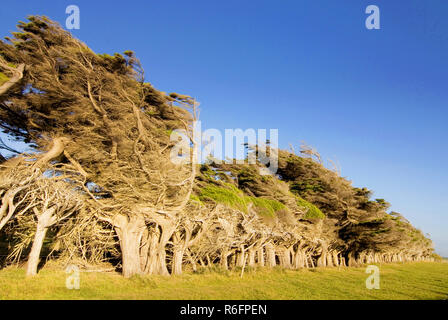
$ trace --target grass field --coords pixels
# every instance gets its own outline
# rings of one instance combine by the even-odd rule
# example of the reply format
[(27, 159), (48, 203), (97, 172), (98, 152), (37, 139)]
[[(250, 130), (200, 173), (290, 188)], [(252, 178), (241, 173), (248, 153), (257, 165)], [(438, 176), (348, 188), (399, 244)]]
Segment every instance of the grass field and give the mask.
[(102, 273), (80, 272), (80, 290), (68, 290), (65, 284), (67, 273), (54, 267), (48, 267), (41, 270), (38, 276), (27, 280), (23, 269), (11, 268), (0, 270), (0, 299), (153, 299), (161, 299), (165, 300), (178, 299), (324, 299), (448, 299), (448, 263), (409, 263), (380, 265), (380, 289), (367, 290), (365, 282), (369, 274), (365, 273), (366, 268), (328, 268), (308, 270), (248, 270), (241, 279), (238, 272), (217, 272), (205, 271), (201, 274), (187, 274), (177, 277), (145, 276), (126, 279), (115, 273)]

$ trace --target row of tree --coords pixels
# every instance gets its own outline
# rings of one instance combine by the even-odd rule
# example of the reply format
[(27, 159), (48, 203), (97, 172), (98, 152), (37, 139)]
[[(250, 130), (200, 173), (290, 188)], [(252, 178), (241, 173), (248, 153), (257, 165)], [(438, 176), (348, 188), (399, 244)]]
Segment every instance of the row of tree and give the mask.
[[(30, 16), (28, 22), (20, 22), (17, 32), (0, 44), (0, 127), (5, 134), (28, 145), (30, 152), (0, 157), (0, 232), (7, 254), (4, 263), (27, 261), (27, 275), (35, 275), (41, 256), (50, 256), (65, 261), (93, 264), (108, 261), (121, 269), (125, 278), (137, 274), (181, 274), (184, 267), (194, 270), (201, 266), (219, 265), (224, 268), (280, 265), (286, 268), (356, 265), (360, 263), (432, 260), (432, 242), (397, 213), (387, 213), (388, 204), (382, 199), (371, 200), (371, 191), (352, 187), (350, 182), (324, 167), (317, 152), (304, 146), (299, 154), (279, 150), (279, 170), (276, 176), (259, 175), (262, 164), (246, 165), (208, 163), (197, 166), (195, 132), (198, 104), (189, 96), (158, 91), (145, 81), (143, 69), (132, 51), (111, 55), (97, 54), (46, 17)], [(190, 143), (190, 158), (181, 163), (170, 162), (170, 152), (176, 142), (171, 139), (172, 130), (184, 129)], [(255, 145), (248, 152), (257, 152)]]

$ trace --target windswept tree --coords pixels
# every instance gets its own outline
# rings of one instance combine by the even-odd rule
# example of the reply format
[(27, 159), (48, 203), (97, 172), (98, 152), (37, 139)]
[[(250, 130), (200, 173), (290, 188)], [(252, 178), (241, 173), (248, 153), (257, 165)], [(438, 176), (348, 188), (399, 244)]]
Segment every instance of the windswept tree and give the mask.
[[(157, 240), (160, 247), (149, 253), (152, 259), (165, 250), (164, 245), (171, 238), (178, 219), (188, 201), (195, 175), (194, 162), (175, 164), (170, 161), (170, 147), (176, 142), (170, 140), (171, 130), (183, 128), (189, 137), (193, 137), (193, 122), (196, 116), (197, 103), (190, 97), (175, 94), (165, 95), (144, 82), (142, 67), (131, 51), (112, 56), (97, 54), (56, 24), (45, 17), (30, 17), (28, 23), (21, 22), (9, 43), (2, 42), (0, 48), (3, 65), (8, 64), (27, 67), (23, 75), (8, 69), (12, 80), (4, 84), (8, 90), (0, 97), (2, 126), (5, 132), (19, 139), (33, 144), (38, 151), (52, 145), (53, 153), (37, 162), (54, 159), (62, 163), (69, 163), (82, 180), (83, 193), (90, 195), (89, 205), (99, 218), (109, 222), (117, 232), (121, 246), (123, 271), (125, 277), (142, 272), (140, 249), (145, 230), (150, 226), (160, 229)], [(165, 274), (166, 268), (162, 261), (155, 260), (155, 269)], [(153, 237), (157, 233), (149, 232), (146, 237)]]

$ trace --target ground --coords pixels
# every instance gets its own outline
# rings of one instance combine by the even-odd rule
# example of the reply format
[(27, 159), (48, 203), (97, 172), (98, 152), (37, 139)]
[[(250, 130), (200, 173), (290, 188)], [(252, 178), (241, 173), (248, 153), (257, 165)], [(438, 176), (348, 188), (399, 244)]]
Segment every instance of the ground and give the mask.
[(0, 271), (0, 299), (160, 299), (164, 300), (179, 299), (303, 299), (448, 299), (448, 263), (436, 263), (423, 262), (419, 263), (393, 264), (378, 265), (380, 272), (380, 289), (367, 289), (365, 283), (368, 276), (365, 267), (355, 268), (320, 268), (309, 270), (284, 270), (278, 269), (246, 270), (241, 279), (241, 272), (228, 272), (203, 270), (200, 274), (187, 273), (178, 277), (144, 276), (126, 279), (117, 273), (80, 272), (80, 290), (70, 290), (66, 288), (66, 279), (68, 275), (61, 268), (51, 267), (43, 268), (36, 277), (27, 279), (23, 268), (7, 268)]

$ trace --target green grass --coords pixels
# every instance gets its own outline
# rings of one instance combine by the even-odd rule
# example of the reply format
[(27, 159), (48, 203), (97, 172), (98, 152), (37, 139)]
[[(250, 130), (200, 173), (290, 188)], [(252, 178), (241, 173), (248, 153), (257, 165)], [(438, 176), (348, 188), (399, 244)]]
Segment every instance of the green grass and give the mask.
[(297, 197), (297, 204), (302, 207), (304, 207), (308, 209), (305, 215), (304, 214), (304, 218), (309, 219), (323, 219), (326, 217), (324, 213), (321, 210), (311, 203), (303, 199), (304, 198)]
[(365, 268), (328, 268), (296, 271), (276, 269), (246, 270), (242, 280), (239, 272), (204, 272), (200, 274), (188, 273), (177, 277), (145, 276), (126, 279), (115, 273), (92, 273), (80, 272), (80, 290), (68, 290), (65, 286), (66, 273), (54, 266), (42, 269), (37, 277), (26, 279), (23, 269), (9, 268), (0, 271), (0, 299), (160, 299), (164, 300), (177, 299), (320, 299), (448, 299), (448, 263), (410, 263), (380, 265), (380, 289), (366, 290), (365, 281), (369, 275), (365, 273)]

